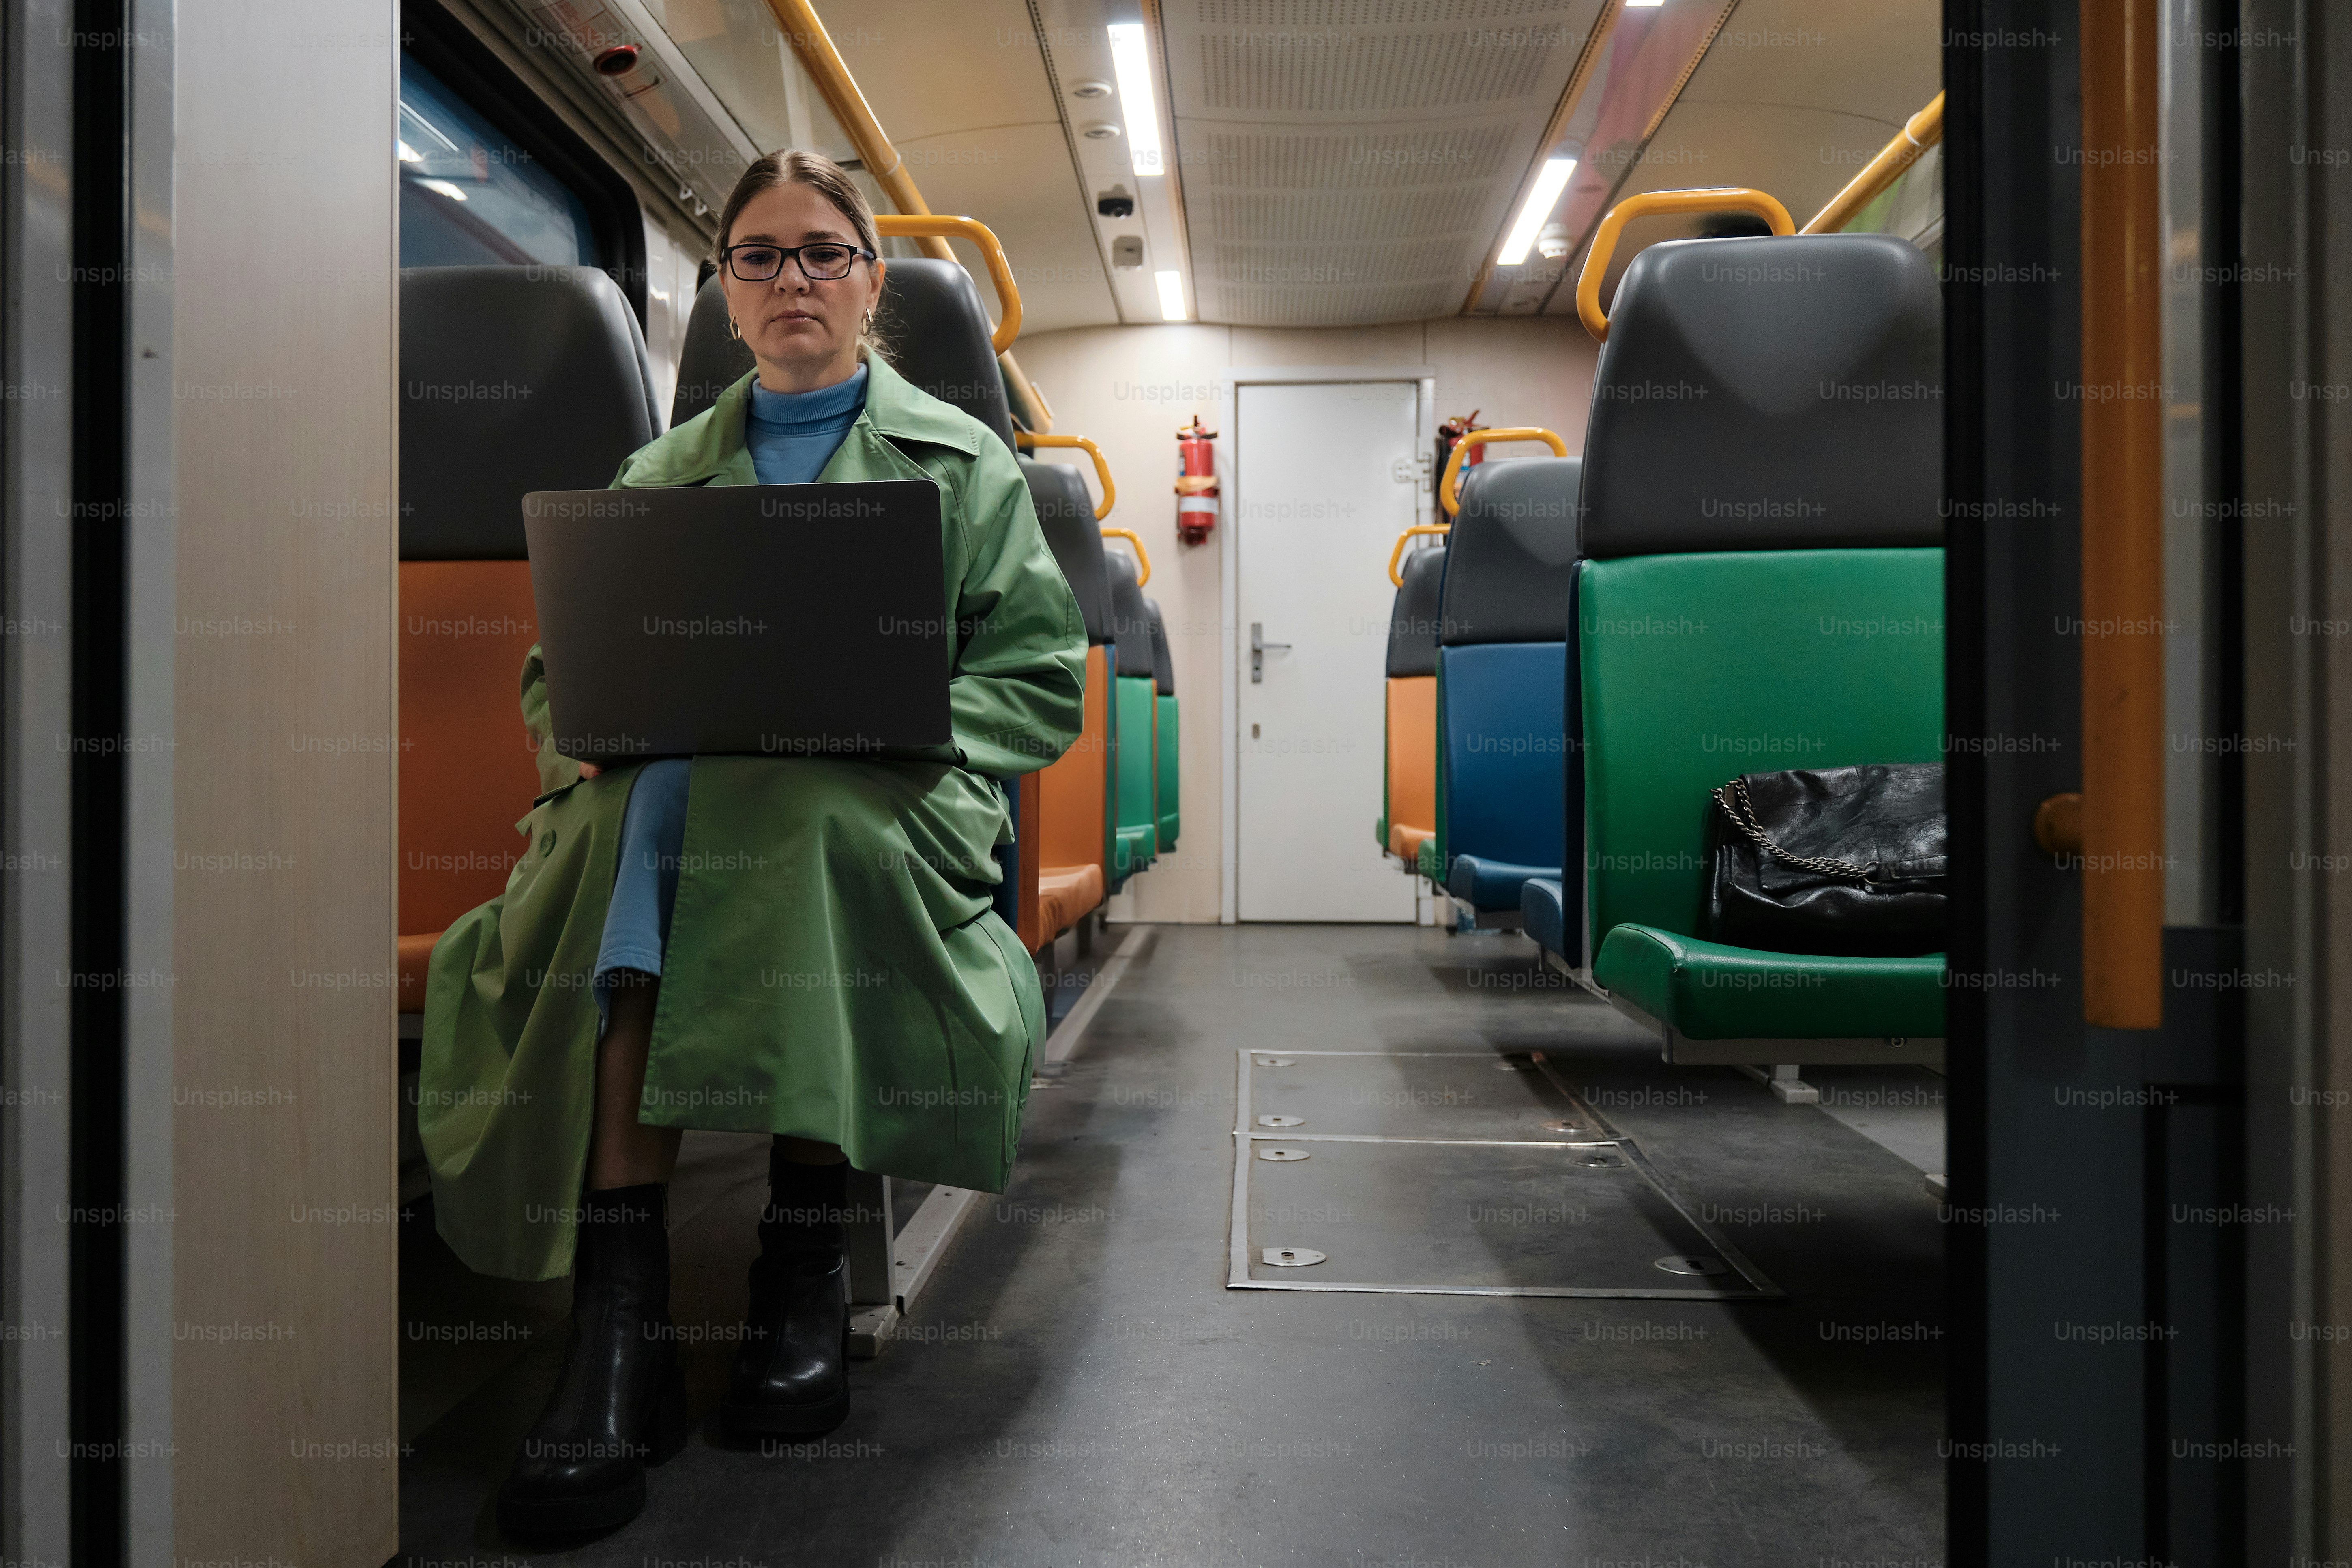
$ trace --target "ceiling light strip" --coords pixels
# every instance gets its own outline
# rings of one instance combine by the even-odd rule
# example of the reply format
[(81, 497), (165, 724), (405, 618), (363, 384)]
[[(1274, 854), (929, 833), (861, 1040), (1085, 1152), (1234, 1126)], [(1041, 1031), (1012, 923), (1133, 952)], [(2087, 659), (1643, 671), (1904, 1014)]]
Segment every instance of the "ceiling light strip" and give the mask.
[(1172, 79), (1168, 65), (1165, 27), (1160, 0), (1140, 0), (1140, 15), (1154, 68), (1156, 108), (1161, 112), (1163, 138), (1161, 160), (1177, 250), (1192, 279), (1192, 318), (1199, 320), (1200, 270), (1191, 248), (1181, 170), (1181, 158), (1177, 132)]
[[(1623, 5), (1623, 0), (1607, 0), (1576, 60), (1568, 81), (1543, 132), (1528, 168), (1514, 191), (1514, 204), (1523, 204), (1542, 173), (1593, 76)], [(1491, 280), (1504, 237), (1499, 234), (1487, 249), (1459, 312), (1469, 314)]]

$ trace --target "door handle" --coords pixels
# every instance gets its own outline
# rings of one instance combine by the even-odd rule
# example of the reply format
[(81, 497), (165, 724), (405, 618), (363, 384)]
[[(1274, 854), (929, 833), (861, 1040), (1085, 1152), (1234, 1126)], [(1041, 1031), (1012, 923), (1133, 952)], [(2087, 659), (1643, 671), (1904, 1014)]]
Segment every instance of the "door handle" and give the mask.
[(1263, 658), (1266, 651), (1289, 651), (1291, 645), (1285, 643), (1270, 643), (1264, 640), (1261, 622), (1253, 622), (1251, 627), (1251, 679), (1253, 684), (1261, 684), (1263, 679)]

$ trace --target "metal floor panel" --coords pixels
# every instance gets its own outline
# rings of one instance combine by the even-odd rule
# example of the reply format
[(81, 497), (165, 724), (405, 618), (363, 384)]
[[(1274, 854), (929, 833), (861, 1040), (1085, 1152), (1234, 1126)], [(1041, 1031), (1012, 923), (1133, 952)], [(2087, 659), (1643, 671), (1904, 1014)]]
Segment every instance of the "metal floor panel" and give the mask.
[(1241, 1050), (1237, 1054), (1234, 1193), (1229, 1242), (1229, 1288), (1285, 1290), (1725, 1300), (1777, 1297), (1780, 1293), (1748, 1259), (1664, 1189), (1634, 1144), (1545, 1071), (1542, 1055)]

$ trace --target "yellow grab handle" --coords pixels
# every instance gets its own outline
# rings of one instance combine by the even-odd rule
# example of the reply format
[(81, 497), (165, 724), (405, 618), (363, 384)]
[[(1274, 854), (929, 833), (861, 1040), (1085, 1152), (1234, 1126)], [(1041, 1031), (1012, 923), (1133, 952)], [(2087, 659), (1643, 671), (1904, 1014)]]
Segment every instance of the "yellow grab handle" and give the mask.
[(1096, 508), (1095, 518), (1098, 521), (1108, 515), (1113, 509), (1116, 492), (1110, 470), (1103, 453), (1092, 440), (1082, 437), (1048, 434), (1021, 430), (1015, 433), (1017, 445), (1024, 448), (1055, 447), (1072, 447), (1083, 449), (1091, 458), (1099, 481), (1102, 496)]
[(986, 226), (971, 217), (925, 214), (877, 215), (877, 231), (885, 237), (961, 237), (981, 249), (1000, 302), (1000, 318), (992, 334), (992, 350), (1000, 355), (1007, 351), (1018, 336), (1023, 316), (1020, 296), (1007, 259), (997, 237)]
[(1860, 210), (1885, 190), (1927, 150), (1941, 141), (1945, 94), (1939, 91), (1874, 158), (1801, 229), (1803, 234), (1834, 233), (1842, 229)]
[(1793, 234), (1794, 224), (1781, 203), (1763, 192), (1742, 186), (1643, 193), (1622, 201), (1602, 219), (1589, 247), (1575, 295), (1579, 317), (1593, 339), (1606, 342), (1609, 320), (1600, 305), (1600, 289), (1624, 225), (1634, 217), (1707, 211), (1745, 211), (1765, 218), (1776, 237)]
[(1549, 446), (1556, 458), (1567, 457), (1566, 442), (1557, 434), (1543, 427), (1497, 427), (1468, 431), (1456, 443), (1449, 455), (1440, 487), (1440, 498), (1448, 517), (1459, 514), (1459, 474), (1472, 446), (1507, 441), (1540, 441)]
[(1401, 562), (1406, 545), (1413, 537), (1424, 535), (1445, 536), (1451, 531), (1444, 525), (1419, 524), (1410, 527), (1399, 535), (1392, 551), (1389, 567), (1389, 575), (1393, 585), (1402, 587)]
[(1132, 530), (1117, 527), (1106, 527), (1099, 530), (1105, 539), (1116, 537), (1124, 539), (1133, 547), (1139, 563), (1139, 587), (1148, 584), (1151, 574), (1150, 562), (1140, 537)]

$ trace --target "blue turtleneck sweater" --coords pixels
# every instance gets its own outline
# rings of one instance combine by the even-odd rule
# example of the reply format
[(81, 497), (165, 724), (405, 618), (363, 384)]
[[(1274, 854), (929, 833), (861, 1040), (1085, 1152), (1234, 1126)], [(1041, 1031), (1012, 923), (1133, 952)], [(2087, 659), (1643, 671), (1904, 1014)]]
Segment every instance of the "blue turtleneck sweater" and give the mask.
[(868, 371), (862, 362), (849, 378), (833, 385), (803, 393), (774, 393), (753, 381), (746, 415), (745, 437), (759, 482), (765, 484), (814, 483), (853, 426), (864, 405)]

